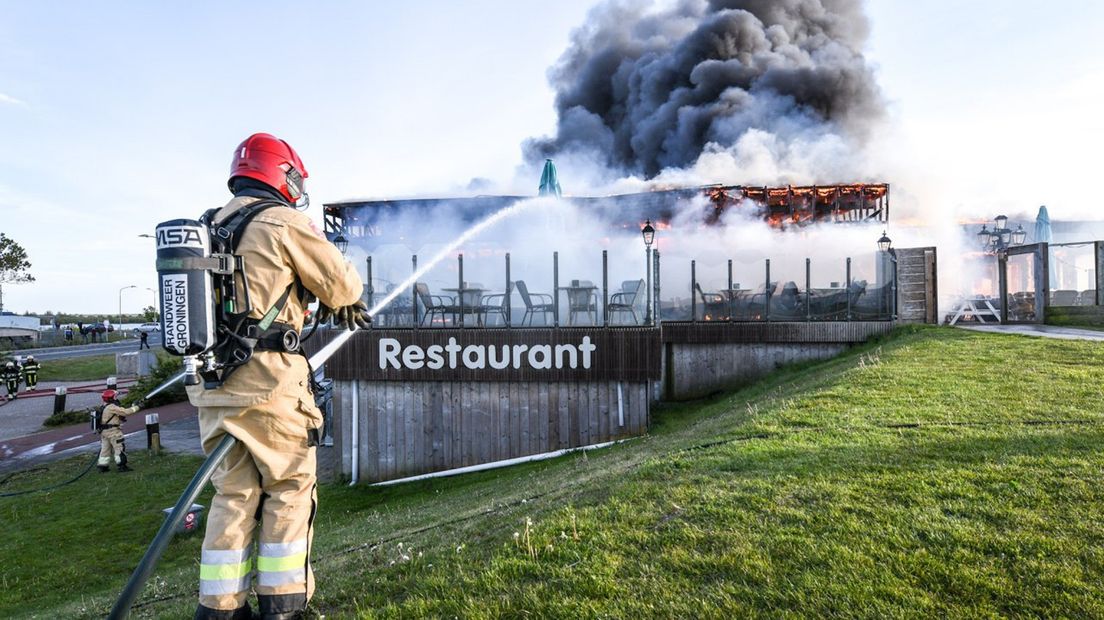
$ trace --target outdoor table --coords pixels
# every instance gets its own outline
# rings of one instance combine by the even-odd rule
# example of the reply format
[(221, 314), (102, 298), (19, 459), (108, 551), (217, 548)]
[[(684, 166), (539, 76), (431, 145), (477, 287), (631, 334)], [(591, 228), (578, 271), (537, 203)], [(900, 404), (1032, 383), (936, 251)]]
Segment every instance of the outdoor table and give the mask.
[(971, 298), (964, 299), (955, 310), (953, 317), (949, 323), (950, 325), (954, 325), (965, 315), (971, 315), (980, 322), (986, 322), (985, 317), (992, 317), (998, 324), (1001, 320), (999, 310), (994, 307), (990, 299), (986, 297)]
[[(567, 286), (560, 286), (559, 290), (567, 292), (567, 296), (569, 308), (569, 319), (568, 324), (575, 325), (574, 316), (580, 312), (587, 314), (593, 313), (591, 324), (597, 324), (597, 303), (596, 292), (599, 288), (594, 285), (582, 285), (575, 284)], [(591, 304), (591, 295), (594, 295), (594, 304), (592, 308)], [(580, 304), (573, 303), (577, 300), (584, 302)]]
[[(469, 287), (456, 287), (452, 288), (442, 288), (443, 291), (453, 293), (457, 304), (462, 310), (460, 319), (463, 323), (464, 315), (469, 313), (479, 315), (481, 308), (481, 301), (486, 289)], [(480, 317), (477, 316), (477, 322)]]

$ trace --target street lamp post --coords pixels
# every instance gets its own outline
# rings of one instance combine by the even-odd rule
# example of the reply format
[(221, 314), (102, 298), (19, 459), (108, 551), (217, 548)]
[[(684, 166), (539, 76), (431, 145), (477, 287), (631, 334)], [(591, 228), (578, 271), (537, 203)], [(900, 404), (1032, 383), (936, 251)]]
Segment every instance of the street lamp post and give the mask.
[(646, 246), (646, 300), (647, 304), (644, 325), (651, 325), (653, 320), (652, 313), (652, 268), (651, 247), (654, 240), (655, 230), (650, 220), (647, 220), (641, 230), (642, 236)]
[(344, 256), (348, 248), (349, 242), (347, 238), (343, 234), (339, 233), (334, 239), (333, 242), (335, 245)]
[[(130, 286), (125, 286), (119, 289), (118, 296), (118, 324), (121, 329), (122, 321), (122, 303), (121, 305), (122, 293), (123, 291), (128, 289), (139, 288), (137, 285), (128, 285)], [(107, 339), (108, 334), (105, 334), (105, 339)]]
[(994, 228), (990, 231), (985, 224), (977, 234), (979, 244), (987, 253), (994, 254), (1014, 246), (1022, 245), (1026, 239), (1026, 232), (1020, 224), (1014, 231), (1007, 226), (1008, 220), (1007, 216), (999, 215), (994, 220)]
[(877, 241), (878, 250), (887, 257), (889, 262), (886, 266), (890, 268), (891, 274), (887, 277), (891, 278), (891, 285), (889, 293), (890, 298), (888, 302), (891, 318), (896, 321), (897, 315), (897, 283), (898, 269), (897, 260), (895, 251), (892, 247), (892, 242), (885, 230), (882, 235)]

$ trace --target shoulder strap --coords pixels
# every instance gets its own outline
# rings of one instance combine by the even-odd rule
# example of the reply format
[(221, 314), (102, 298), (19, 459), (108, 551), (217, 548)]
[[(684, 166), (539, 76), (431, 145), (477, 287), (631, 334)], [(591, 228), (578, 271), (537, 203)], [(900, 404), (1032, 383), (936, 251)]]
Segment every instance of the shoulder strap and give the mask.
[[(213, 221), (214, 214), (207, 220), (213, 231), (214, 236), (218, 239), (229, 244), (230, 253), (236, 253), (241, 240), (243, 231), (253, 218), (268, 208), (287, 205), (279, 201), (262, 199), (245, 206), (235, 212), (223, 221), (217, 223)], [(203, 218), (208, 218), (206, 213)]]

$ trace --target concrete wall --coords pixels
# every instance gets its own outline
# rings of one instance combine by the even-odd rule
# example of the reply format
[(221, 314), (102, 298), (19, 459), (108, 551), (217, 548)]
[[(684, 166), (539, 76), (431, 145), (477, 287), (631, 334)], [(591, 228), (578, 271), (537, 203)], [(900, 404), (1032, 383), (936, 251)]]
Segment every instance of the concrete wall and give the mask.
[(383, 481), (601, 443), (646, 433), (649, 421), (648, 382), (622, 382), (619, 396), (618, 382), (538, 383), (534, 382), (420, 381), (360, 381), (336, 381), (333, 410), (338, 414), (334, 426), (334, 445), (341, 455), (339, 474), (351, 476), (353, 469), (353, 399), (359, 412), (358, 461), (359, 479), (365, 482)]
[(660, 396), (662, 400), (676, 401), (700, 398), (754, 381), (785, 365), (808, 361), (829, 359), (845, 351), (849, 346), (867, 341), (872, 337), (889, 333), (895, 324), (888, 321), (857, 321), (853, 322), (765, 323), (690, 323), (663, 325), (664, 351)]
[(1065, 326), (1081, 326), (1104, 327), (1104, 306), (1048, 306), (1046, 313), (1045, 322), (1050, 325)]
[(142, 350), (133, 352), (119, 353), (116, 354), (116, 374), (119, 376), (136, 376), (140, 377), (149, 375), (156, 364), (156, 357), (152, 350)]
[[(702, 398), (723, 390), (740, 386), (756, 380), (785, 365), (812, 360), (822, 360), (836, 357), (851, 345), (838, 343), (782, 344), (680, 344), (668, 343), (670, 366), (665, 366), (663, 399), (675, 401)], [(666, 373), (666, 367), (672, 368), (674, 372)]]

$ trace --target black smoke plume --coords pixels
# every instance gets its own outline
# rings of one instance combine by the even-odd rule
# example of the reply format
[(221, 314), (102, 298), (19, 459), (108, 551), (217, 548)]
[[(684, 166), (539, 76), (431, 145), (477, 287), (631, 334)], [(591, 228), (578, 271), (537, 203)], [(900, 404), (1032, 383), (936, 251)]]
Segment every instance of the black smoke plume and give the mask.
[(550, 71), (550, 80), (557, 93), (558, 126), (554, 136), (528, 140), (524, 146), (527, 161), (579, 153), (619, 173), (652, 178), (667, 168), (688, 168), (707, 150), (732, 149), (748, 132), (765, 132), (775, 143), (808, 145), (824, 138), (851, 146), (863, 145), (874, 121), (882, 117), (884, 104), (873, 73), (861, 52), (869, 31), (861, 0), (682, 0), (662, 10), (647, 1), (613, 0), (591, 10), (587, 23), (573, 33), (571, 46)]

